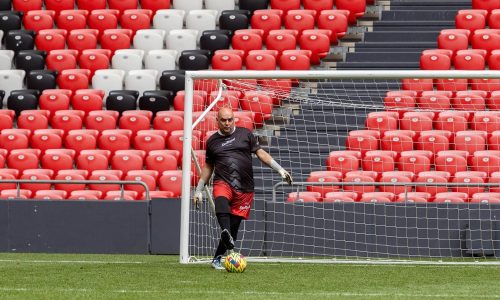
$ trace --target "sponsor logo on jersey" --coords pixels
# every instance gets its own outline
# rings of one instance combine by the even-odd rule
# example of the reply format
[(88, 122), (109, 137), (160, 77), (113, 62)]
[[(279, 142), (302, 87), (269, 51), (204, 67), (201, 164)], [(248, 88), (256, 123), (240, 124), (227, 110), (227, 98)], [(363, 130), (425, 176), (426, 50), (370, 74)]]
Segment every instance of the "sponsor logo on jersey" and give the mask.
[(233, 138), (226, 141), (221, 144), (222, 147), (226, 146), (226, 145), (230, 144), (235, 141), (235, 137), (233, 137)]
[(249, 210), (250, 209), (250, 205), (243, 205), (239, 207), (239, 210)]

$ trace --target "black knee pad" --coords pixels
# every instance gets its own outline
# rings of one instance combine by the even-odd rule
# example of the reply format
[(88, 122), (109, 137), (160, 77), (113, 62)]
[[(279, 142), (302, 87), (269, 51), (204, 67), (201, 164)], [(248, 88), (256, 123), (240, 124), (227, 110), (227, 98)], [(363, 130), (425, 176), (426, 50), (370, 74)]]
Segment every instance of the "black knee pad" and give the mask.
[(221, 196), (214, 199), (215, 209), (216, 213), (230, 213), (230, 210), (229, 199), (225, 197)]

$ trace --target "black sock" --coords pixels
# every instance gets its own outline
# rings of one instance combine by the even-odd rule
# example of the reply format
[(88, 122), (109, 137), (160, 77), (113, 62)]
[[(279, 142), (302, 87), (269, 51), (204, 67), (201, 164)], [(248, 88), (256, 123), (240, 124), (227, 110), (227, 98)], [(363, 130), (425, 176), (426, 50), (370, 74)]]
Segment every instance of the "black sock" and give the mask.
[(214, 259), (225, 254), (226, 250), (227, 250), (225, 245), (224, 244), (221, 240), (219, 240), (219, 244), (216, 250), (214, 257)]
[(218, 213), (216, 214), (218, 222), (222, 230), (226, 229), (226, 230), (230, 231), (231, 227), (231, 218), (229, 213)]

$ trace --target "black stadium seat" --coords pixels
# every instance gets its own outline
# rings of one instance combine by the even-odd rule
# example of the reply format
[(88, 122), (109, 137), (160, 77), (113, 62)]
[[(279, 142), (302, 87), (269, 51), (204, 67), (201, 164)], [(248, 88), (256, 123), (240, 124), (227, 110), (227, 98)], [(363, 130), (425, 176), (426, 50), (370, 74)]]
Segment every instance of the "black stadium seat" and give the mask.
[(215, 52), (217, 50), (225, 49), (229, 49), (231, 41), (229, 35), (225, 34), (221, 32), (212, 32), (210, 33), (206, 31), (205, 30), (200, 38), (200, 48), (202, 49), (209, 50), (210, 52), (210, 56), (212, 56)]
[(16, 52), (16, 53), (23, 50), (33, 50), (35, 45), (34, 40), (35, 32), (30, 30), (10, 30), (5, 36), (5, 48), (8, 50), (12, 50)]
[(120, 115), (125, 111), (130, 110), (137, 110), (137, 102), (138, 92), (134, 91), (128, 91), (124, 90), (122, 91), (111, 91), (106, 99), (106, 109), (111, 110), (118, 111)]
[[(4, 11), (0, 11), (0, 30), (4, 31), (5, 35), (8, 31), (14, 30), (17, 30), (21, 29), (22, 19), (22, 14), (23, 13), (10, 11), (10, 9)], [(0, 6), (3, 4), (0, 1)]]
[(20, 115), (21, 112), (25, 110), (36, 110), (38, 107), (38, 100), (39, 92), (36, 90), (16, 90), (12, 91), (7, 101), (7, 108), (15, 111), (16, 115)]
[(240, 0), (239, 3), (239, 7), (242, 9), (250, 11), (253, 13), (255, 10), (268, 9), (269, 1), (270, 0)]
[(33, 70), (41, 70), (45, 69), (45, 52), (38, 50), (21, 50), (16, 56), (14, 61), (17, 69), (21, 69), (27, 72), (27, 73)]
[(174, 96), (178, 91), (186, 89), (185, 88), (185, 71), (183, 70), (167, 70), (162, 72), (162, 76), (160, 78), (160, 89), (162, 90), (166, 90), (170, 91), (174, 93)]
[(162, 111), (166, 111), (170, 110), (170, 104), (172, 101), (174, 96), (171, 91), (145, 91), (142, 97), (139, 98), (139, 110), (147, 110), (153, 112), (153, 118), (157, 112)]
[(247, 29), (249, 26), (249, 11), (235, 10), (229, 11), (223, 11), (220, 16), (219, 21), (219, 25), (221, 29), (229, 30), (233, 32), (239, 29)]
[(28, 89), (35, 89), (41, 91), (48, 89), (56, 89), (56, 80), (57, 72), (53, 70), (33, 70), (28, 73), (26, 80)]

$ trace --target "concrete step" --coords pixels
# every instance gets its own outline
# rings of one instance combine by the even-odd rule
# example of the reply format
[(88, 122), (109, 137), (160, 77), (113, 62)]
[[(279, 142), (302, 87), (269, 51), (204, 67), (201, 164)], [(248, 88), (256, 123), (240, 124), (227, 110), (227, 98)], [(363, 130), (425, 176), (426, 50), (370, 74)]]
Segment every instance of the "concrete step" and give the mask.
[(454, 20), (456, 14), (459, 9), (431, 10), (413, 10), (399, 10), (383, 11), (382, 13), (381, 20), (388, 21), (402, 21), (406, 20), (411, 21), (449, 21)]

